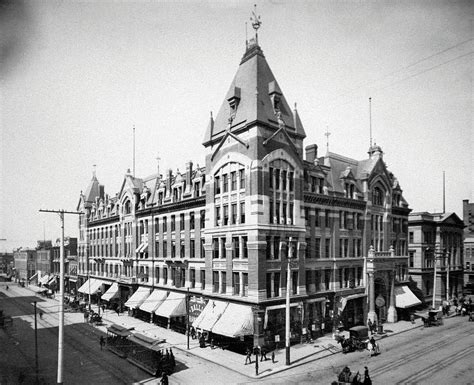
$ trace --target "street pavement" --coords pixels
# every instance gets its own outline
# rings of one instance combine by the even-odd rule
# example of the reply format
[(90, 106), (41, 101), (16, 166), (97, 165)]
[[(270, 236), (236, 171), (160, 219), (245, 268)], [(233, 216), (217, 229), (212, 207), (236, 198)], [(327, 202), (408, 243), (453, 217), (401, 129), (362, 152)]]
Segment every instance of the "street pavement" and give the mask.
[[(312, 343), (305, 343), (292, 346), (290, 350), (291, 364), (286, 366), (285, 348), (275, 351), (275, 364), (267, 353), (267, 361), (259, 362), (259, 371), (256, 375), (255, 364), (255, 356), (252, 356), (252, 364), (245, 365), (245, 356), (226, 350), (218, 348), (212, 349), (208, 346), (200, 349), (198, 340), (189, 339), (189, 351), (187, 347), (187, 336), (129, 316), (125, 313), (118, 314), (110, 310), (106, 310), (104, 314), (101, 310), (103, 325), (95, 326), (105, 334), (109, 325), (115, 324), (130, 328), (151, 338), (164, 339), (176, 350), (182, 351), (221, 366), (245, 376), (250, 380), (263, 379), (286, 370), (309, 363), (341, 352), (341, 348), (336, 342), (331, 334), (318, 338)], [(376, 335), (376, 339), (387, 338), (424, 325), (419, 318), (413, 323), (404, 320), (393, 324), (384, 324), (384, 334)], [(59, 296), (53, 299), (47, 299), (40, 297), (45, 301), (38, 304), (39, 308), (45, 312), (59, 310)], [(80, 312), (69, 312), (65, 318), (65, 323), (73, 323), (84, 322), (84, 315)], [(26, 291), (24, 295), (34, 293), (36, 287), (31, 286), (17, 289)], [(149, 384), (159, 384), (160, 379), (153, 378), (145, 382)], [(93, 310), (98, 312), (98, 305), (92, 305)]]

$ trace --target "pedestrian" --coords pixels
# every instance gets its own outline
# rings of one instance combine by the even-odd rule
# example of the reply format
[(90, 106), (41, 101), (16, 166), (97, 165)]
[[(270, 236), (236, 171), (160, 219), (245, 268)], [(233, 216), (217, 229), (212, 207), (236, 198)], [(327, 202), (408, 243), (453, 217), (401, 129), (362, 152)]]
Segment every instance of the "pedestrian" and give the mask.
[(369, 375), (369, 371), (367, 367), (368, 366), (363, 367), (365, 368), (364, 375), (364, 379), (363, 384), (366, 385), (371, 385), (372, 383), (372, 382)]
[(367, 325), (371, 333), (373, 332), (373, 324), (371, 320), (369, 319), (367, 323)]
[(275, 353), (273, 350), (271, 355), (272, 363), (275, 363)]
[(410, 314), (410, 320), (412, 324), (415, 324), (415, 316), (412, 312), (412, 314)]
[(87, 323), (89, 318), (89, 313), (90, 312), (86, 311), (84, 313), (84, 322)]
[(170, 349), (170, 359), (171, 365), (173, 369), (175, 368), (176, 364), (175, 358), (171, 348)]
[(8, 291), (9, 290), (9, 286), (7, 284), (6, 286), (6, 290)]
[(266, 354), (266, 349), (265, 347), (260, 349), (261, 354), (261, 358), (260, 360), (261, 362), (264, 358), (266, 362), (267, 359)]
[(105, 338), (102, 336), (100, 336), (100, 347), (102, 351), (103, 349), (103, 348), (105, 345)]
[(167, 385), (169, 384), (168, 377), (166, 373), (167, 372), (164, 372), (160, 382), (161, 384), (162, 385)]
[(245, 365), (247, 365), (247, 363), (252, 363), (251, 356), (251, 351), (247, 346), (246, 355)]
[(106, 308), (105, 304), (102, 304), (101, 307), (104, 314), (105, 314), (105, 310)]
[(256, 375), (260, 374), (258, 373), (259, 367), (258, 360), (258, 356), (256, 357), (255, 366), (255, 371)]
[(41, 320), (43, 316), (43, 312), (41, 310), (39, 314), (40, 318)]
[(117, 306), (115, 310), (117, 314), (118, 317), (120, 314), (120, 310), (118, 306)]

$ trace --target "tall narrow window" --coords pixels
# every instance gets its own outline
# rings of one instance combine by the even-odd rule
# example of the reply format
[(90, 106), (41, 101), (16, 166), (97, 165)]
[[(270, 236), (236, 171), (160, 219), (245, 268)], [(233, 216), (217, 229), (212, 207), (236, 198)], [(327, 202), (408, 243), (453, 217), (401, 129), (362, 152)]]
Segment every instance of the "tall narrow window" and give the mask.
[(240, 276), (238, 272), (233, 272), (232, 275), (233, 294), (234, 295), (240, 295)]
[(200, 277), (201, 287), (203, 291), (205, 288), (205, 270), (200, 270)]
[(218, 293), (219, 291), (219, 271), (213, 271), (213, 292)]
[(223, 193), (227, 193), (228, 191), (228, 176), (227, 174), (223, 174), (222, 176), (223, 182)]
[(194, 230), (195, 228), (195, 216), (194, 212), (190, 212), (190, 230)]
[(224, 209), (223, 216), (223, 225), (228, 225), (229, 215), (229, 207), (228, 205), (224, 205), (223, 208)]
[(196, 240), (192, 239), (190, 241), (190, 258), (195, 258), (195, 241)]
[(242, 257), (244, 258), (248, 258), (248, 251), (247, 246), (248, 238), (247, 236), (243, 236), (242, 239), (243, 254)]
[(239, 171), (239, 178), (240, 184), (239, 188), (241, 189), (245, 189), (245, 171), (246, 170), (242, 169), (240, 170)]
[(212, 255), (213, 259), (215, 259), (219, 258), (219, 239), (217, 238), (213, 238), (212, 241)]
[(215, 176), (214, 181), (214, 187), (215, 195), (217, 195), (221, 193), (220, 184), (220, 178), (219, 176)]
[(240, 205), (240, 222), (241, 224), (245, 224), (245, 202), (241, 202)]
[(232, 171), (231, 174), (231, 191), (235, 191), (237, 188), (237, 176), (236, 171)]

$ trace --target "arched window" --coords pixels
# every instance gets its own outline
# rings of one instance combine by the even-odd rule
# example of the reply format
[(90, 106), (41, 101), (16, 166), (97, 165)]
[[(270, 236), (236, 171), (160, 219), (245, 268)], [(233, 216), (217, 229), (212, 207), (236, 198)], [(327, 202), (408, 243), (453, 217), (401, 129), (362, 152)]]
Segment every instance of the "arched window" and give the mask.
[(379, 187), (375, 187), (373, 190), (372, 195), (372, 204), (375, 205), (382, 206), (383, 204), (383, 192)]
[(130, 200), (127, 200), (124, 204), (124, 214), (130, 214), (131, 212), (131, 204)]

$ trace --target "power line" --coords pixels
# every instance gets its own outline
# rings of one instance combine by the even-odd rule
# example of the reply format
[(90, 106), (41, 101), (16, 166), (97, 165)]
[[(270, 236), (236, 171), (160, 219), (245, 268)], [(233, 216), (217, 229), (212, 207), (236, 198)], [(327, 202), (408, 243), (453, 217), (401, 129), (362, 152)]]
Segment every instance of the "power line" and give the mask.
[[(373, 81), (363, 83), (333, 98), (333, 99), (328, 102), (331, 103), (337, 100), (353, 93), (361, 88), (368, 87), (372, 84), (378, 83), (402, 71), (406, 70), (419, 64), (425, 61), (440, 55), (469, 42), (473, 41), (474, 39), (470, 39), (466, 40), (447, 48), (418, 60), (401, 68), (391, 72)], [(450, 62), (458, 59), (464, 56), (471, 54), (472, 52), (462, 55), (457, 57), (434, 67), (429, 69), (433, 69)], [(422, 72), (419, 74), (429, 71), (427, 70)], [(413, 75), (409, 77), (417, 76)], [(345, 103), (341, 105), (348, 104)], [(405, 79), (401, 79), (401, 81)]]

